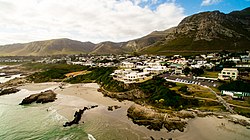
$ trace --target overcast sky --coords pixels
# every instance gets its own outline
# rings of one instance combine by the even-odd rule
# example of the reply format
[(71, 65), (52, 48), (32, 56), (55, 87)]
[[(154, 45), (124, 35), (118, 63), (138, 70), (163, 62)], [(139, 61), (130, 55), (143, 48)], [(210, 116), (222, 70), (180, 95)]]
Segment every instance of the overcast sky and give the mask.
[(250, 6), (250, 0), (0, 0), (0, 45), (14, 43), (19, 43), (50, 39), (63, 38), (68, 38), (83, 41), (90, 41), (96, 43), (103, 41), (125, 41), (143, 36), (155, 30), (164, 30), (177, 25), (184, 17), (198, 12), (210, 10), (220, 10), (223, 12), (228, 12), (234, 10), (239, 10)]

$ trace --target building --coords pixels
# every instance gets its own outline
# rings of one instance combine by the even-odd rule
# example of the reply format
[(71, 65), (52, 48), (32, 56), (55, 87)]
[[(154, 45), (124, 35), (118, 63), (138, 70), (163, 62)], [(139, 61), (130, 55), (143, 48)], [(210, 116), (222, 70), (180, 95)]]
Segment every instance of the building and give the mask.
[(140, 82), (146, 79), (146, 78), (150, 76), (150, 73), (148, 72), (143, 72), (133, 71), (130, 69), (126, 69), (124, 70), (115, 70), (114, 73), (110, 74), (113, 76), (113, 79), (126, 83), (135, 83)]
[(165, 72), (169, 70), (166, 66), (156, 66), (152, 67), (143, 69), (143, 72), (147, 72), (153, 74), (159, 74)]
[(223, 68), (223, 71), (222, 69), (221, 73), (218, 74), (218, 79), (223, 80), (230, 80), (228, 79), (236, 80), (238, 76), (239, 70), (238, 72), (237, 68)]
[(222, 95), (227, 95), (232, 97), (233, 98), (240, 98), (249, 97), (250, 95), (250, 93), (246, 92), (242, 92), (228, 91), (223, 90), (221, 91)]
[(122, 62), (120, 66), (122, 68), (134, 68), (135, 66), (135, 64), (130, 62)]

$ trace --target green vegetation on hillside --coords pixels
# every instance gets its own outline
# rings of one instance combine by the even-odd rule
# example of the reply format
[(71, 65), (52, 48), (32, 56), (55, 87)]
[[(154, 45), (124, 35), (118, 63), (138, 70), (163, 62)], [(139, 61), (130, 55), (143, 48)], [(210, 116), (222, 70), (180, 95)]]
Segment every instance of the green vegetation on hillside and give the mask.
[(239, 81), (240, 80), (236, 81), (233, 81), (229, 83), (224, 84), (218, 87), (220, 91), (221, 90), (233, 91), (242, 92), (250, 92), (250, 88), (249, 83), (243, 81)]
[(113, 73), (113, 72), (115, 68), (103, 67), (99, 67), (97, 68), (93, 68), (91, 73), (83, 75), (80, 75), (72, 78), (66, 81), (67, 82), (74, 84), (75, 83), (83, 83), (96, 82), (100, 84), (103, 88), (109, 91), (116, 92), (120, 92), (127, 91), (127, 89), (125, 89), (124, 84), (125, 83), (114, 80), (110, 74)]
[(54, 79), (61, 79), (66, 78), (65, 74), (72, 72), (80, 71), (89, 69), (89, 67), (82, 66), (78, 65), (74, 65), (60, 64), (48, 64), (34, 63), (31, 63), (24, 65), (27, 69), (40, 70), (42, 70), (42, 72), (37, 72), (29, 76), (28, 75), (28, 79), (35, 82), (35, 83), (46, 82), (52, 81)]
[(178, 94), (174, 91), (167, 88), (166, 81), (162, 78), (158, 77), (154, 77), (154, 78), (145, 82), (140, 84), (139, 86), (141, 90), (145, 93), (150, 95), (148, 99), (147, 99), (150, 104), (151, 102), (151, 104), (161, 108), (164, 107), (172, 107), (178, 109), (186, 108), (188, 107), (199, 106), (199, 101), (195, 99), (190, 99), (184, 98), (179, 94)]

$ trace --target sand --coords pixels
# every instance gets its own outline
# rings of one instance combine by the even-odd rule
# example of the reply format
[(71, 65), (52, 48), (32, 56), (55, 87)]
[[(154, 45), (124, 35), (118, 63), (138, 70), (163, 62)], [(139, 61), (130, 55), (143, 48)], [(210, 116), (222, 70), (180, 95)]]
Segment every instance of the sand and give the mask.
[[(181, 140), (194, 140), (198, 139), (207, 140), (212, 140), (216, 139), (227, 140), (231, 139), (238, 140), (248, 140), (250, 137), (250, 130), (240, 125), (231, 123), (225, 119), (219, 119), (213, 116), (212, 117), (198, 118), (192, 119), (188, 121), (188, 125), (184, 132), (175, 131), (169, 132), (166, 130), (156, 131), (152, 131), (143, 126), (139, 126), (135, 124), (126, 116), (127, 110), (134, 102), (126, 101), (120, 102), (116, 100), (112, 99), (108, 97), (103, 97), (102, 93), (98, 92), (99, 85), (95, 83), (81, 84), (66, 84), (63, 89), (59, 88), (60, 83), (42, 83), (40, 84), (28, 84), (24, 86), (20, 87), (21, 88), (29, 90), (35, 90), (56, 89), (54, 90), (58, 95), (58, 99), (54, 102), (59, 113), (69, 120), (73, 120), (73, 115), (76, 110), (81, 109), (85, 106), (98, 105), (98, 108), (93, 109), (88, 111), (84, 113), (81, 122), (84, 122), (85, 130), (88, 133), (92, 134), (97, 139), (107, 140), (111, 138), (112, 139), (127, 139), (131, 140), (136, 139), (150, 139), (150, 135), (157, 139), (164, 138), (166, 139), (171, 138)], [(107, 108), (111, 105), (117, 105), (122, 107), (118, 109), (113, 111), (108, 111)]]

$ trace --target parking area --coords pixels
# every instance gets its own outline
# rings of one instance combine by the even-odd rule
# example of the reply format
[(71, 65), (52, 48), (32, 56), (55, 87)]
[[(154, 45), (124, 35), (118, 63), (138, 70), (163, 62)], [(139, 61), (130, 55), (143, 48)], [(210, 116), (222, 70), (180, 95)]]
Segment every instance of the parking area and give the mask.
[(204, 86), (214, 87), (218, 87), (220, 84), (219, 82), (215, 80), (199, 79), (198, 79), (194, 77), (186, 77), (174, 75), (168, 74), (164, 74), (160, 76), (162, 77), (168, 81), (173, 82), (175, 82), (187, 84), (194, 84)]

